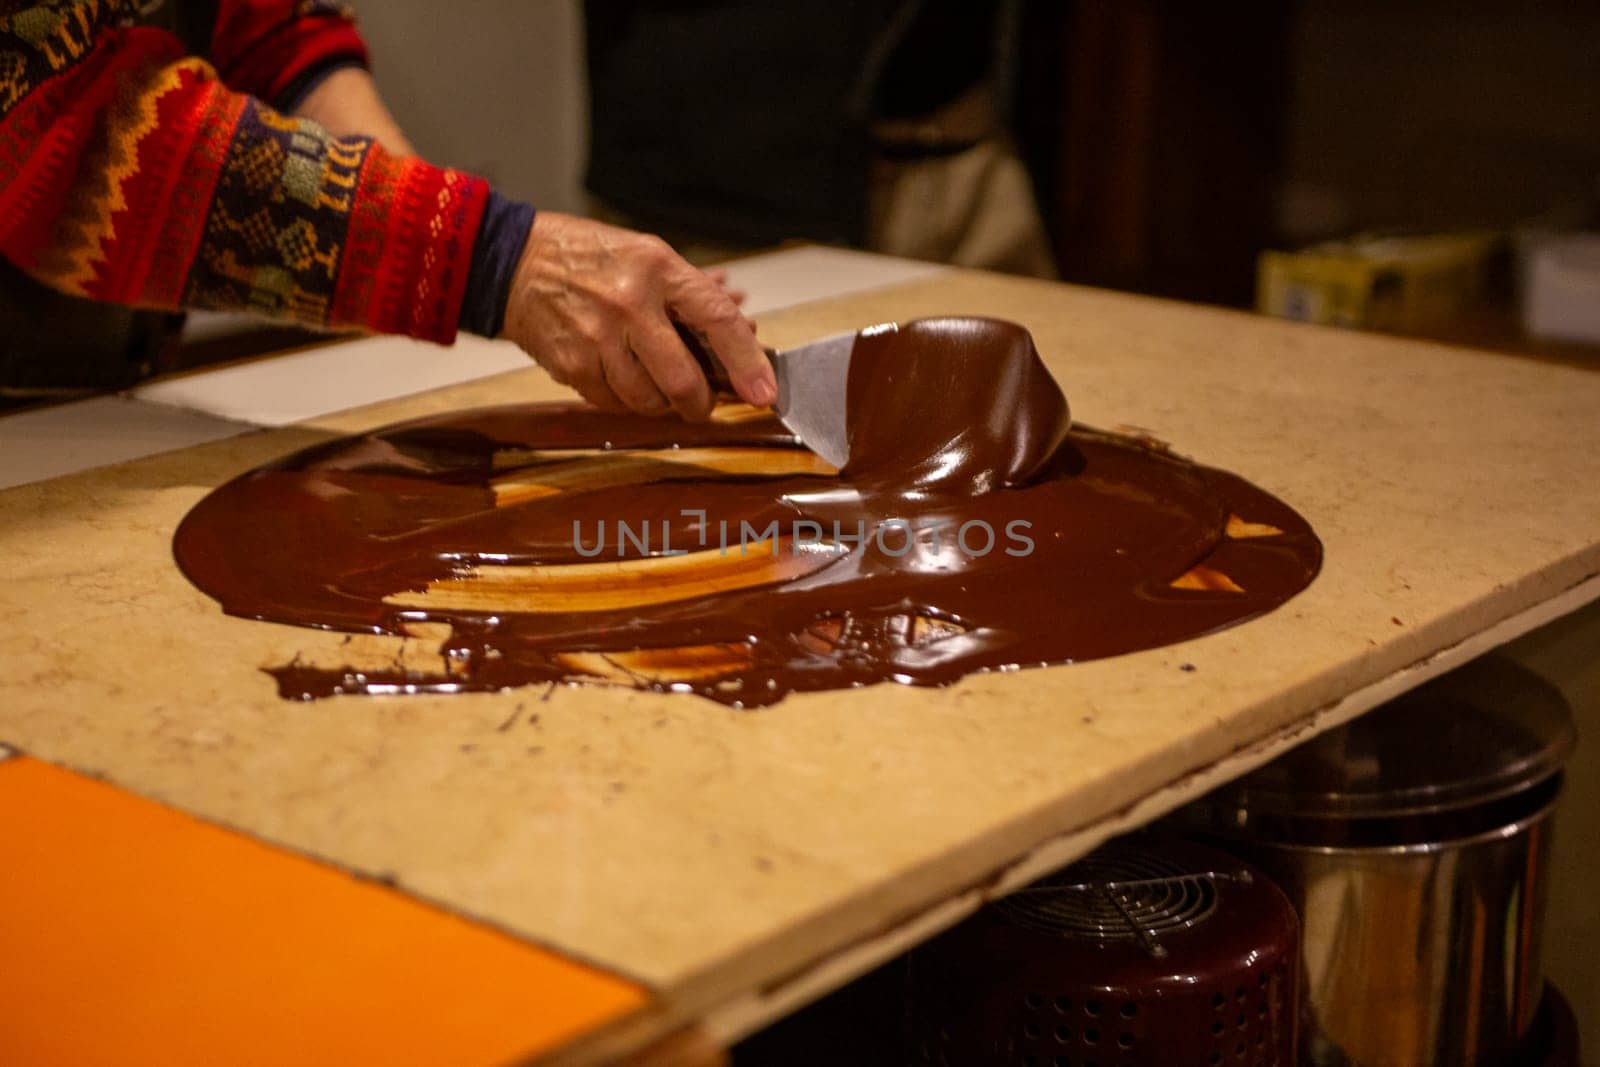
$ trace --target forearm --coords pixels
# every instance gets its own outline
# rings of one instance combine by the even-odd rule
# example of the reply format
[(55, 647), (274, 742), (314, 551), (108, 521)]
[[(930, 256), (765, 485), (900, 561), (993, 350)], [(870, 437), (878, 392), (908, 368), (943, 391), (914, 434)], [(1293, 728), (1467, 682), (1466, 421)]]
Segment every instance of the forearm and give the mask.
[[(364, 72), (365, 50), (352, 26), (322, 0), (225, 0), (213, 51), (224, 73), (184, 52), (176, 37), (159, 29), (122, 25), (117, 7), (83, 1), (68, 10), (88, 47), (64, 54), (38, 26), (62, 15), (52, 6), (0, 9), (0, 55), (21, 56), (21, 68), (0, 91), (0, 256), (66, 294), (140, 307), (242, 310), (326, 327), (404, 334), (448, 344), (459, 330), (510, 338), (597, 404), (704, 417), (712, 405), (707, 383), (673, 327), (675, 321), (705, 336), (746, 402), (766, 405), (776, 394), (772, 370), (733, 297), (655, 238), (553, 213), (534, 219), (532, 207), (492, 195), (484, 180), (417, 160)], [(282, 114), (262, 101), (278, 101), (300, 116)]]
[(383, 101), (371, 74), (361, 67), (352, 65), (333, 70), (319, 80), (293, 108), (292, 115), (313, 120), (336, 137), (368, 137), (374, 139), (391, 155), (401, 157), (415, 156), (416, 152)]

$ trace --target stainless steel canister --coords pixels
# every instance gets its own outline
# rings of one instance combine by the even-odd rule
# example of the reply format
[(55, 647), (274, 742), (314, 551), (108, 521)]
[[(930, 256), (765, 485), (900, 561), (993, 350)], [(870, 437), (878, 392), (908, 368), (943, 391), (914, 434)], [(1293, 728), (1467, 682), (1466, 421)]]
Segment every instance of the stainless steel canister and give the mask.
[(1562, 766), (1577, 740), (1569, 708), (1553, 685), (1508, 660), (1491, 656), (1475, 661), (1299, 748), (1181, 812), (1178, 820), (1217, 839), (1266, 870), (1293, 900), (1303, 925), (1302, 1058), (1316, 1067), (1466, 1067), (1519, 1063), (1544, 988), (1540, 944), (1550, 837)]

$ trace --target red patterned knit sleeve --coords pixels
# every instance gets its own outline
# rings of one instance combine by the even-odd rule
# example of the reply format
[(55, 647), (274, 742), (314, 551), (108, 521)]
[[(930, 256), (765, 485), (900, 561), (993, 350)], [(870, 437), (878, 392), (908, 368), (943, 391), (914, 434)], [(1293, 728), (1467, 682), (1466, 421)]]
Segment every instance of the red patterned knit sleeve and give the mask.
[(314, 123), (288, 118), (224, 86), (206, 62), (184, 56), (176, 39), (161, 30), (99, 23), (107, 4), (43, 5), (0, 16), (0, 253), (42, 281), (65, 292), (140, 307), (240, 309), (327, 327), (405, 334), (444, 343), (454, 340), (475, 238), (488, 194), (486, 182), (463, 173), (389, 155), (367, 138), (334, 139)]
[(275, 101), (303, 75), (334, 60), (354, 60), (365, 66), (368, 62), (367, 50), (347, 6), (322, 0), (218, 0), (216, 21), (212, 37), (211, 59), (228, 87), (270, 101)]

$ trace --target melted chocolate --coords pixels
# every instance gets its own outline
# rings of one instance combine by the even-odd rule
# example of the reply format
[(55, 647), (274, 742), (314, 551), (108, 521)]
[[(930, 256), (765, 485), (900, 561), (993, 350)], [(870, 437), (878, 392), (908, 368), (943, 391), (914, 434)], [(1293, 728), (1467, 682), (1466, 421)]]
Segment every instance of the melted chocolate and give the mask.
[(406, 635), (425, 622), (449, 625), (439, 671), (276, 668), (281, 694), (298, 699), (361, 692), (491, 690), (546, 681), (599, 681), (692, 692), (736, 706), (768, 705), (789, 693), (893, 681), (945, 685), (974, 670), (1035, 666), (1108, 656), (1187, 639), (1269, 612), (1309, 584), (1321, 565), (1321, 543), (1289, 506), (1235, 475), (1183, 460), (1150, 443), (1068, 425), (1066, 403), (1021, 326), (987, 319), (934, 319), (861, 334), (853, 351), (848, 392), (851, 460), (841, 473), (819, 470), (786, 429), (770, 416), (690, 424), (561, 405), (511, 405), (423, 419), (318, 446), (242, 476), (213, 492), (186, 517), (175, 538), (175, 556), (187, 576), (233, 615), (343, 631)]

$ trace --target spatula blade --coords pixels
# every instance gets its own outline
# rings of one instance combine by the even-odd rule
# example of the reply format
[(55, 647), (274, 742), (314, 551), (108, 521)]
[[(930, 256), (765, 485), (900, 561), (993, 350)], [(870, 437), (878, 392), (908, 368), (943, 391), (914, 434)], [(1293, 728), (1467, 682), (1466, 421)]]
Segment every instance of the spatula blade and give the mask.
[(797, 435), (804, 444), (833, 466), (843, 468), (849, 457), (846, 416), (847, 388), (851, 355), (857, 335), (855, 330), (775, 353), (772, 357), (777, 384), (777, 397), (774, 407), (783, 423)]

